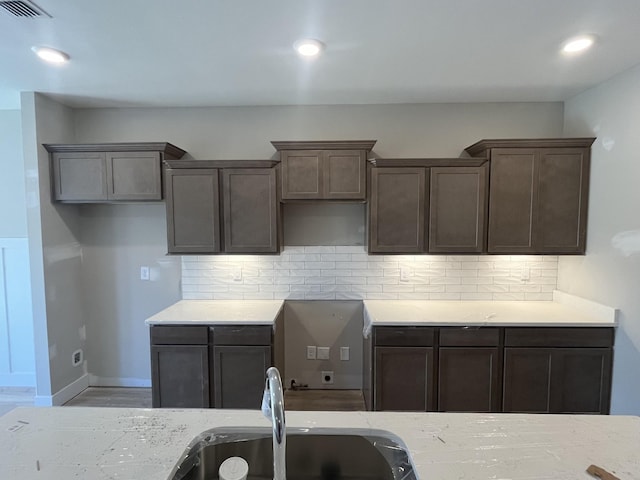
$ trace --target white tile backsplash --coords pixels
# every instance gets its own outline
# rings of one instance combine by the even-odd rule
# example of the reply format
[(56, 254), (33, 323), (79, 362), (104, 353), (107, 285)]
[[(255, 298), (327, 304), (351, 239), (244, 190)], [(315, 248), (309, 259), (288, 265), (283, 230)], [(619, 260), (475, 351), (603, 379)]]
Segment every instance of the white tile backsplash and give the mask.
[[(286, 247), (280, 255), (234, 255), (182, 256), (182, 299), (299, 299), (308, 300), (337, 299), (485, 300), (525, 300), (550, 301), (557, 286), (558, 256), (420, 255), (368, 255), (362, 246), (309, 246), (305, 247)], [(401, 269), (408, 270), (408, 279), (400, 280)], [(239, 280), (232, 279), (239, 270), (243, 277)]]

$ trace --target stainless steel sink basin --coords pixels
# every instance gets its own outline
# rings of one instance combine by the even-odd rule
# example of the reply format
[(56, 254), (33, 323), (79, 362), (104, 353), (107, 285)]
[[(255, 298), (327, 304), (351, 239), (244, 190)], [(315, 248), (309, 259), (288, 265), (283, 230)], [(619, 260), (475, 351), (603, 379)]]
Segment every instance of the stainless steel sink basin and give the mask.
[[(407, 449), (400, 438), (387, 431), (366, 429), (329, 429), (321, 428), (303, 429), (287, 428), (286, 464), (288, 480), (303, 480), (310, 479), (327, 480), (350, 479), (413, 480), (417, 478)], [(229, 457), (238, 456), (244, 458), (249, 465), (248, 480), (271, 480), (273, 476), (272, 428), (217, 428), (205, 431), (191, 442), (171, 473), (169, 480), (217, 480), (220, 464)]]

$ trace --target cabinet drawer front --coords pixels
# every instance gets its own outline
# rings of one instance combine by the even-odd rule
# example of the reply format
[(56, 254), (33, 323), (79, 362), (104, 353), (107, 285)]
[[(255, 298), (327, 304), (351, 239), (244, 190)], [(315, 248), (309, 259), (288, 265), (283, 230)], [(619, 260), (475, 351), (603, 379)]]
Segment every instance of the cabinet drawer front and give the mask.
[(614, 339), (614, 329), (606, 327), (599, 328), (591, 327), (571, 327), (565, 328), (561, 327), (553, 328), (505, 328), (505, 346), (542, 347), (612, 347)]
[(151, 343), (155, 345), (207, 345), (208, 341), (208, 326), (152, 326), (150, 331)]
[(435, 329), (430, 327), (374, 327), (374, 342), (376, 346), (430, 346), (434, 345)]
[(454, 346), (458, 347), (473, 346), (497, 346), (499, 343), (499, 328), (440, 328), (440, 346)]
[(215, 326), (211, 327), (212, 336), (214, 345), (271, 345), (272, 341), (272, 326), (266, 326), (236, 325), (238, 326)]

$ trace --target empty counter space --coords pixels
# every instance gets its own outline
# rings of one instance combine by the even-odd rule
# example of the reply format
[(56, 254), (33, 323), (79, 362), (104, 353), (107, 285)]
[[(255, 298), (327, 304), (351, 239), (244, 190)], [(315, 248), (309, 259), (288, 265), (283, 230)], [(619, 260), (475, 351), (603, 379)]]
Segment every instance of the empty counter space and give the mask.
[(182, 300), (146, 320), (150, 328), (152, 393), (153, 407), (184, 408), (259, 408), (264, 382), (265, 371), (270, 365), (283, 366), (282, 301), (228, 301)]
[(608, 414), (609, 407), (616, 309), (554, 291), (554, 301), (517, 302), (503, 301), (364, 301), (364, 355), (363, 390), (367, 408), (372, 410), (539, 413), (585, 413)]

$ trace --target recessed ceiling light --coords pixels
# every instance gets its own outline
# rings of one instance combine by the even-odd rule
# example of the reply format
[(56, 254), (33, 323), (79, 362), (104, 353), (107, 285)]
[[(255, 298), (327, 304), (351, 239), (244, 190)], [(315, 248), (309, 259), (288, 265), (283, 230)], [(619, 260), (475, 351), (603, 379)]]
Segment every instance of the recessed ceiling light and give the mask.
[(596, 37), (593, 35), (583, 35), (574, 37), (565, 42), (562, 47), (562, 52), (566, 54), (573, 54), (583, 52), (592, 47), (596, 40)]
[(321, 53), (324, 48), (324, 44), (318, 40), (312, 39), (300, 39), (294, 43), (294, 48), (298, 54), (304, 57), (317, 57)]
[(38, 57), (45, 61), (49, 63), (56, 64), (61, 64), (66, 63), (70, 59), (69, 55), (64, 52), (49, 47), (35, 46), (31, 49)]

